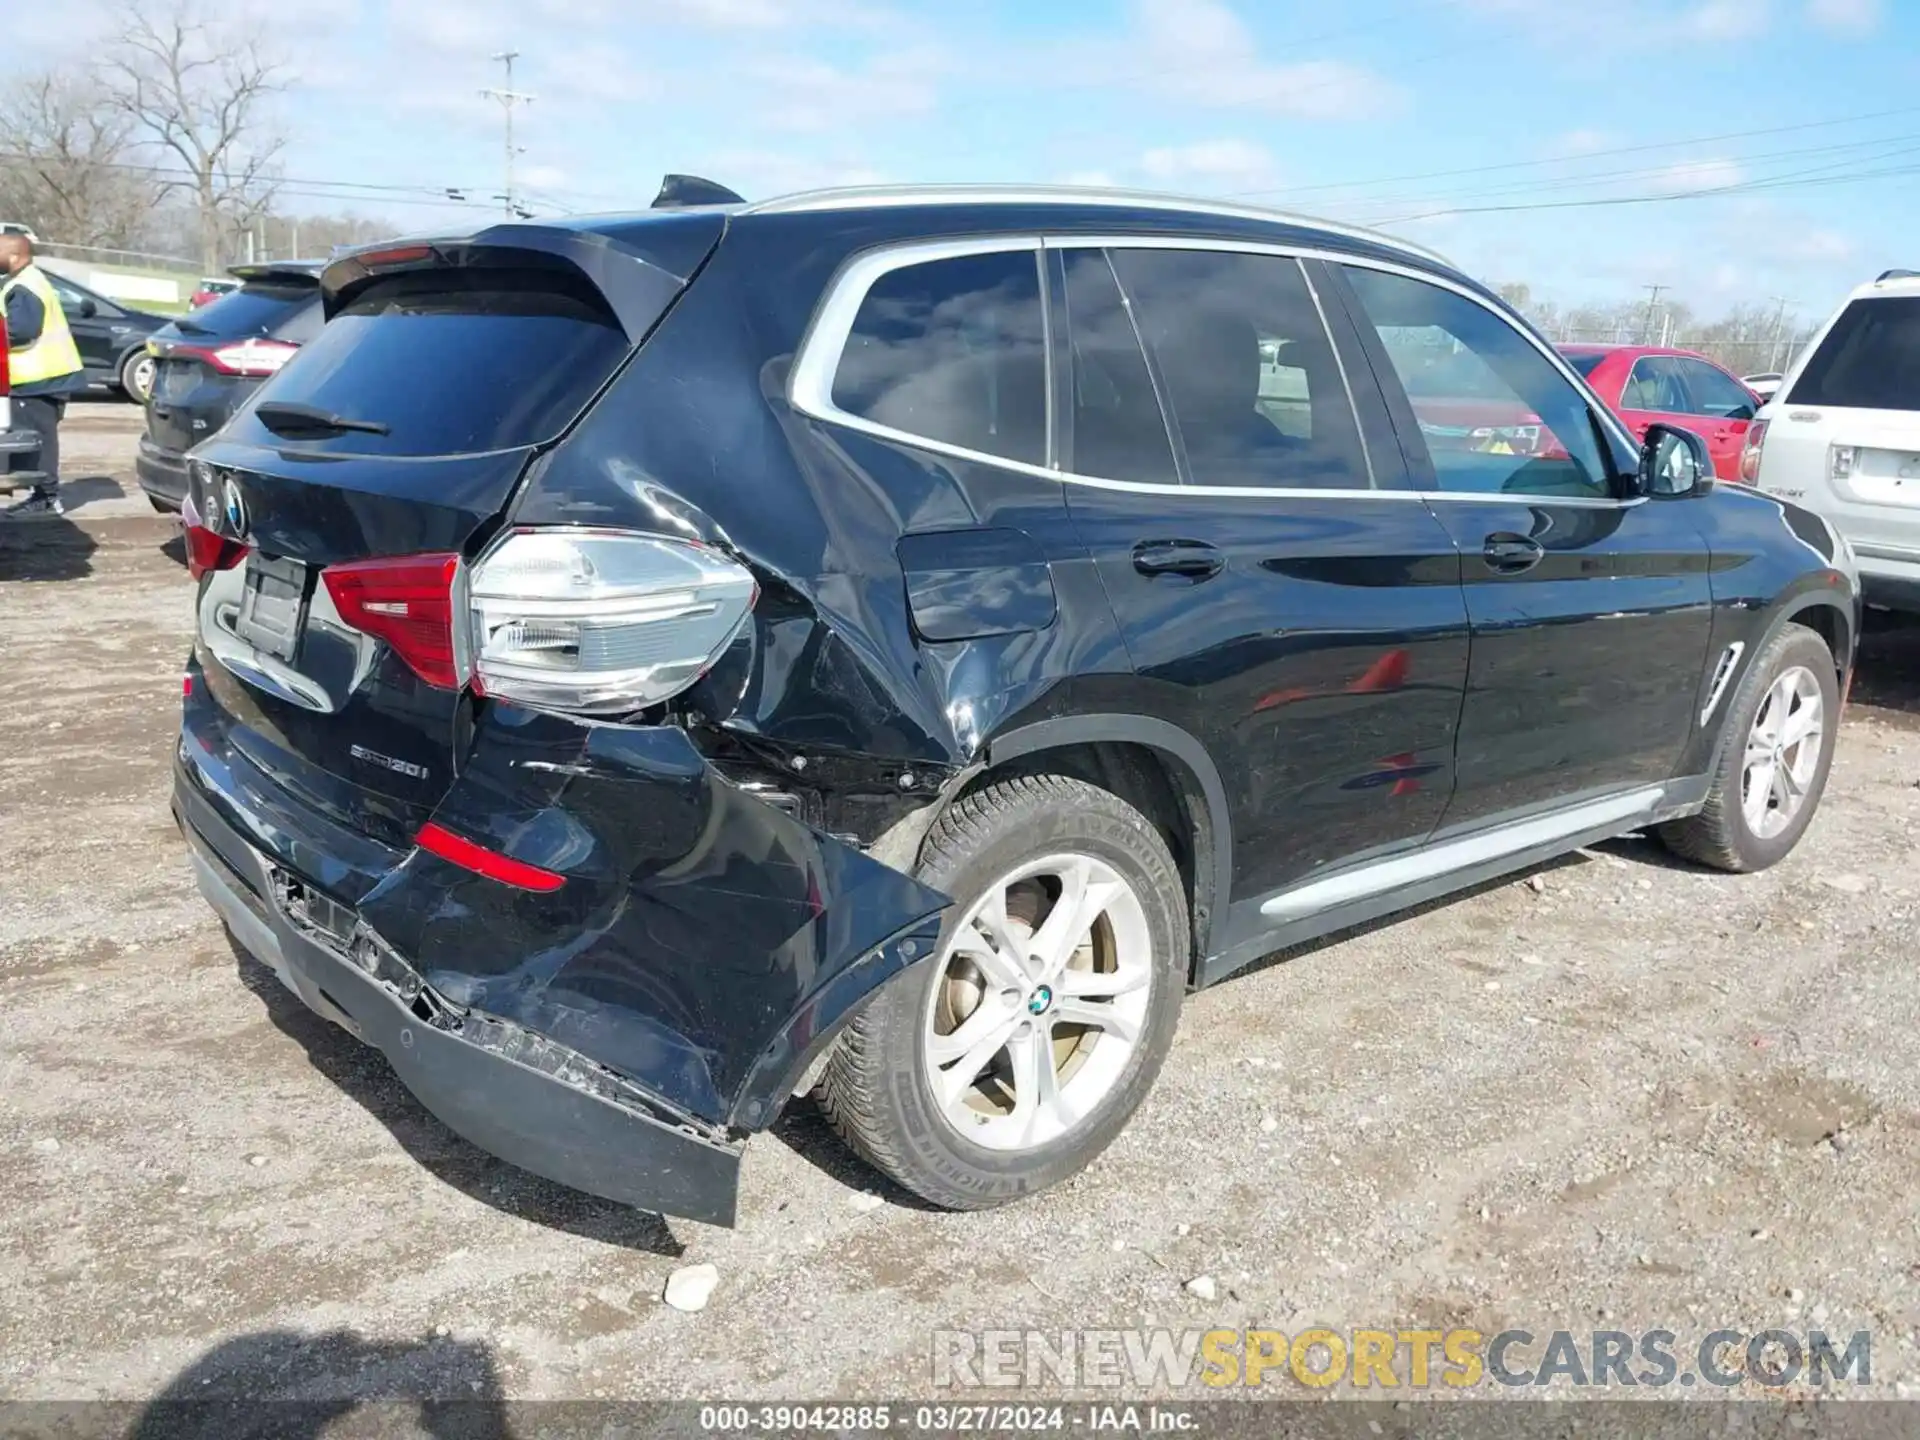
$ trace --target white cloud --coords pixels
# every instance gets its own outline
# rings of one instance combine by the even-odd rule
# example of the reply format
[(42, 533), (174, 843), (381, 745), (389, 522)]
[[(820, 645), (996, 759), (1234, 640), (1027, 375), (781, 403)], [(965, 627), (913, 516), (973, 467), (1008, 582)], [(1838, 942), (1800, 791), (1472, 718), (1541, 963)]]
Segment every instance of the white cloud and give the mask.
[(1549, 141), (1545, 149), (1547, 154), (1556, 158), (1571, 158), (1589, 155), (1616, 147), (1620, 142), (1620, 136), (1615, 132), (1591, 128), (1581, 128), (1566, 132)]
[(883, 171), (858, 159), (837, 159), (812, 153), (800, 154), (778, 151), (741, 149), (717, 152), (702, 158), (695, 171), (713, 177), (750, 199), (823, 188), (887, 183), (891, 177)]
[(1873, 33), (1881, 23), (1884, 8), (1880, 0), (1807, 0), (1806, 13), (1808, 21), (1817, 27), (1838, 33), (1861, 36)]
[(1223, 138), (1182, 145), (1151, 148), (1142, 155), (1139, 167), (1147, 178), (1159, 185), (1185, 185), (1228, 192), (1273, 189), (1280, 185), (1277, 163), (1271, 153), (1261, 144), (1238, 138)]
[(1206, 106), (1252, 109), (1321, 120), (1377, 115), (1398, 109), (1404, 99), (1399, 87), (1367, 68), (1344, 61), (1324, 59), (1274, 63), (1262, 59), (1248, 27), (1220, 0), (1134, 0), (1132, 15), (1136, 35), (1121, 49), (1125, 55), (1110, 62), (1123, 80), (1142, 55), (1152, 59), (1153, 71), (1135, 76), (1137, 83), (1169, 98)]
[(863, 64), (845, 67), (814, 57), (794, 55), (759, 57), (746, 65), (747, 87), (768, 120), (785, 130), (821, 131), (933, 112), (939, 104), (939, 84), (948, 68), (944, 55), (929, 47), (878, 55)]
[(1815, 263), (1837, 263), (1851, 260), (1858, 253), (1858, 246), (1850, 237), (1831, 229), (1814, 229), (1790, 235), (1780, 247), (1782, 254), (1791, 259)]
[(1747, 174), (1738, 162), (1724, 158), (1680, 162), (1665, 168), (1651, 179), (1650, 186), (1655, 192), (1674, 194), (1717, 189), (1742, 183)]
[(1728, 40), (1751, 36), (1765, 26), (1768, 16), (1765, 0), (1705, 0), (1683, 18), (1682, 28), (1700, 39)]

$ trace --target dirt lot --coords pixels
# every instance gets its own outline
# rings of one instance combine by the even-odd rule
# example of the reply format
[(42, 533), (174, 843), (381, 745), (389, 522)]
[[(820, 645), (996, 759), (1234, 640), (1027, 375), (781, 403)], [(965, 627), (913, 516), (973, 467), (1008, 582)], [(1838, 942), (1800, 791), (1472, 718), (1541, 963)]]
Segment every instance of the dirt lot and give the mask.
[[(739, 1228), (731, 1233), (624, 1211), (504, 1168), (449, 1134), (410, 1100), (378, 1057), (308, 1013), (229, 943), (193, 891), (165, 799), (189, 592), (167, 524), (147, 512), (130, 475), (134, 410), (78, 406), (68, 439), (79, 504), (69, 523), (0, 538), (0, 817), (0, 1397), (49, 1398), (269, 1392), (731, 1397), (925, 1393), (935, 1328), (1467, 1324), (1480, 1328), (1871, 1329), (1877, 1394), (1920, 1381), (1920, 967), (1920, 627), (1872, 636), (1821, 816), (1797, 854), (1771, 874), (1729, 879), (1674, 865), (1652, 844), (1627, 840), (1538, 872), (1266, 966), (1188, 1001), (1177, 1046), (1154, 1096), (1112, 1151), (1074, 1184), (1021, 1207), (987, 1215), (932, 1214), (879, 1184), (803, 1105), (749, 1149)], [(705, 1313), (682, 1315), (659, 1302), (672, 1268), (711, 1260), (721, 1281)], [(1217, 1282), (1212, 1304), (1182, 1290), (1200, 1274)]]

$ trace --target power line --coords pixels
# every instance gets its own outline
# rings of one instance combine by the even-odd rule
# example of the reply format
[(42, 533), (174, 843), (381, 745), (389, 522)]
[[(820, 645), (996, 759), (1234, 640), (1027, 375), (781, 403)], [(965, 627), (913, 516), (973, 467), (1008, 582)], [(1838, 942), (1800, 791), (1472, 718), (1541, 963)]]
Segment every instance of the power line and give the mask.
[(1387, 226), (1455, 215), (1516, 212), (1666, 203), (1779, 189), (1815, 188), (1827, 185), (1853, 183), (1863, 180), (1920, 172), (1920, 165), (1905, 165), (1806, 179), (1792, 175), (1694, 190), (1631, 196), (1593, 198), (1483, 206), (1465, 206), (1376, 221), (1378, 225)]
[(1578, 163), (1589, 160), (1810, 130), (1920, 113), (1918, 105), (1786, 125), (1616, 147), (1587, 152), (1577, 156), (1560, 156), (1360, 180), (1329, 182), (1306, 186), (1279, 187), (1231, 192), (1225, 199), (1316, 193), (1332, 189), (1354, 189), (1368, 186), (1492, 173), (1501, 171)]

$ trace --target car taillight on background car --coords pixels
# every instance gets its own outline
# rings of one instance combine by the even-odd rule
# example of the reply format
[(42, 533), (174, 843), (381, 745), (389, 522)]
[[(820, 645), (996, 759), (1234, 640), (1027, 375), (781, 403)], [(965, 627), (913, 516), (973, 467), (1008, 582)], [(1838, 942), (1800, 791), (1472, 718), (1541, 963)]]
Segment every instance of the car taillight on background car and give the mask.
[(473, 684), (483, 694), (545, 708), (614, 715), (655, 705), (689, 686), (710, 668), (741, 628), (758, 596), (753, 574), (710, 547), (677, 539), (620, 532), (572, 530), (524, 530), (509, 533), (476, 563), (469, 586)]
[(1760, 472), (1762, 449), (1769, 424), (1766, 419), (1758, 419), (1750, 423), (1746, 432), (1738, 464), (1738, 480), (1751, 486), (1757, 484)]
[(251, 338), (214, 347), (174, 343), (164, 352), (171, 357), (198, 360), (219, 373), (240, 377), (262, 378), (276, 374), (298, 351), (298, 346), (287, 342)]

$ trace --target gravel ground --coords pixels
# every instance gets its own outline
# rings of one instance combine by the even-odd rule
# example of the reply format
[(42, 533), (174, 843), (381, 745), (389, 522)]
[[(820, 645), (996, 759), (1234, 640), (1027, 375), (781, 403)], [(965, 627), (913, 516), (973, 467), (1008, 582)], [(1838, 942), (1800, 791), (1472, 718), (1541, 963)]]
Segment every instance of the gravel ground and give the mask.
[[(1913, 1336), (1920, 1323), (1920, 975), (1914, 966), (1920, 874), (1920, 628), (1881, 628), (1871, 638), (1820, 817), (1795, 856), (1759, 877), (1710, 876), (1630, 839), (1273, 962), (1187, 1002), (1175, 1050), (1152, 1098), (1111, 1151), (1077, 1181), (1032, 1202), (983, 1216), (930, 1213), (864, 1170), (804, 1103), (750, 1148), (735, 1232), (623, 1210), (506, 1169), (454, 1137), (412, 1102), (378, 1057), (306, 1011), (229, 943), (193, 890), (165, 801), (188, 592), (168, 523), (145, 512), (130, 471), (136, 411), (78, 406), (67, 437), (79, 503), (69, 523), (0, 536), (0, 624), (8, 677), (0, 698), (0, 877), (0, 1398), (145, 1398), (160, 1392), (548, 1397), (889, 1396), (927, 1392), (934, 1330), (1159, 1326), (1394, 1327), (1872, 1330), (1875, 1394), (1920, 1381)], [(705, 1312), (681, 1314), (659, 1301), (670, 1271), (703, 1261), (720, 1276)], [(1199, 1275), (1215, 1282), (1211, 1303), (1183, 1288)]]

